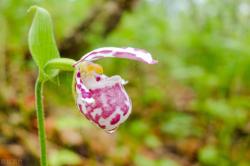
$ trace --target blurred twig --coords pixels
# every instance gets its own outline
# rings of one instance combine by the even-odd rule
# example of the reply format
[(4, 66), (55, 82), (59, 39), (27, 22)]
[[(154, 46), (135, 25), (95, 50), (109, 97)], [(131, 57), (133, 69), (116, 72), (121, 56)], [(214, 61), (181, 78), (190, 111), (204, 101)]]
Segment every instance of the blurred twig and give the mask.
[(93, 35), (97, 35), (103, 38), (107, 37), (117, 26), (119, 23), (124, 12), (129, 11), (135, 6), (135, 3), (139, 0), (108, 0), (108, 1), (93, 8), (90, 13), (88, 17), (81, 23), (79, 25), (66, 39), (61, 42), (60, 46), (60, 50), (61, 54), (65, 57), (71, 57), (76, 55), (80, 52), (87, 49), (89, 45), (88, 44), (87, 36), (90, 34)]

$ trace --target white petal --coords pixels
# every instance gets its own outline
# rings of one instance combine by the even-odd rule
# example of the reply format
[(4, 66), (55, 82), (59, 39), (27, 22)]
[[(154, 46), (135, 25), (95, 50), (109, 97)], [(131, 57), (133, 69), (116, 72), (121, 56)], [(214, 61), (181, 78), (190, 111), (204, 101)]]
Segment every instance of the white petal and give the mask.
[(126, 48), (108, 47), (102, 47), (104, 48), (99, 48), (92, 51), (86, 54), (77, 62), (73, 65), (75, 66), (80, 63), (84, 61), (94, 61), (99, 59), (111, 57), (116, 58), (122, 58), (140, 61), (146, 63), (150, 64), (154, 64), (158, 62), (157, 61), (153, 59), (150, 53), (144, 50), (135, 48), (128, 47)]

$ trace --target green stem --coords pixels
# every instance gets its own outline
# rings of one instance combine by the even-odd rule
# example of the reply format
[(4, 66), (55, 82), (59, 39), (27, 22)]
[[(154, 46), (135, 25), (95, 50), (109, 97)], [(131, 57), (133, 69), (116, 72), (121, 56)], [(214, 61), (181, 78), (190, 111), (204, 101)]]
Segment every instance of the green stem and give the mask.
[[(40, 149), (41, 156), (40, 163), (41, 166), (47, 166), (46, 153), (46, 135), (44, 123), (44, 119), (43, 100), (42, 102), (43, 96), (42, 97), (43, 90), (43, 86), (45, 81), (42, 73), (40, 73), (38, 78), (37, 79), (35, 87), (36, 105), (37, 116), (38, 130), (40, 145), (41, 148)], [(47, 63), (44, 68), (44, 71), (48, 72), (53, 73), (53, 70), (74, 71), (74, 69), (73, 64), (76, 62), (72, 59), (64, 58), (56, 58), (47, 62)]]
[(74, 71), (74, 69), (73, 64), (77, 62), (76, 61), (72, 59), (66, 58), (55, 58), (50, 60), (45, 64), (44, 68), (45, 72), (49, 70), (58, 69), (64, 71)]
[(44, 82), (38, 77), (37, 82), (36, 80), (35, 90), (36, 102), (37, 120), (38, 126), (38, 130), (40, 145), (40, 149), (41, 157), (40, 162), (41, 166), (45, 166), (47, 165), (46, 154), (46, 135), (44, 123), (44, 116), (43, 103), (42, 99), (43, 87)]

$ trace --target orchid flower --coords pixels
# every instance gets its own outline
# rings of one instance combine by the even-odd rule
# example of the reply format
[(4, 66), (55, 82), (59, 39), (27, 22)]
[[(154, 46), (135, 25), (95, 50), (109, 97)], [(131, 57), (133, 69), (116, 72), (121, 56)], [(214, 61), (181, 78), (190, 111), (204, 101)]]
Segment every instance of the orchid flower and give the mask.
[(86, 54), (78, 61), (73, 65), (76, 69), (75, 80), (75, 88), (76, 102), (79, 109), (81, 113), (85, 115), (85, 117), (107, 132), (110, 133), (114, 132), (117, 127), (127, 119), (131, 112), (132, 106), (131, 101), (123, 86), (128, 82), (124, 81), (121, 77), (117, 75), (109, 77), (103, 74), (103, 70), (101, 66), (92, 62), (99, 59), (111, 57), (118, 58), (122, 58), (140, 61), (149, 64), (154, 64), (158, 62), (152, 58), (151, 54), (142, 49), (130, 48), (103, 47), (92, 51)]
[(90, 52), (85, 55), (77, 62), (73, 59), (60, 57), (60, 54), (57, 47), (54, 36), (51, 16), (46, 9), (37, 6), (33, 6), (27, 11), (36, 11), (29, 31), (28, 40), (29, 49), (31, 53), (32, 57), (38, 68), (39, 73), (36, 81), (35, 90), (36, 106), (38, 130), (41, 157), (40, 162), (41, 166), (47, 166), (46, 143), (46, 138), (43, 103), (43, 92), (44, 82), (51, 81), (56, 77), (57, 77), (60, 71), (66, 71), (75, 72), (73, 79), (75, 81), (73, 94), (75, 94), (76, 102), (79, 109), (86, 117), (88, 119), (107, 132), (110, 133), (114, 132), (117, 127), (127, 119), (131, 112), (132, 106), (131, 101), (123, 86), (127, 83), (121, 77), (117, 75), (109, 77), (103, 74), (103, 70), (101, 66), (93, 62), (97, 60), (108, 57), (124, 58), (143, 62), (149, 64), (154, 64), (158, 61), (153, 60), (150, 53), (140, 49), (132, 48), (124, 48), (106, 47), (97, 49)]

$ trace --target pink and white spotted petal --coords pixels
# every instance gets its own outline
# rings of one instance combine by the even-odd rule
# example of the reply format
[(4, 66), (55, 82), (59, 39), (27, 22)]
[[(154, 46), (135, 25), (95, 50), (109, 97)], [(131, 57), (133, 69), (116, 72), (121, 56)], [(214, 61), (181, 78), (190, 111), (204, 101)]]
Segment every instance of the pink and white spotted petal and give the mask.
[(153, 59), (150, 53), (144, 50), (135, 48), (128, 47), (126, 48), (108, 47), (102, 47), (104, 48), (99, 48), (92, 51), (86, 54), (78, 61), (73, 65), (75, 66), (84, 61), (94, 61), (100, 59), (109, 57), (122, 58), (134, 60), (143, 62), (149, 64), (153, 64), (157, 63), (157, 61)]
[(85, 97), (89, 97), (95, 101), (93, 102), (89, 102), (83, 97), (83, 93), (77, 90), (78, 86), (76, 86), (76, 92), (77, 104), (81, 113), (83, 113), (87, 119), (91, 121), (101, 128), (105, 130), (106, 132), (111, 133), (122, 123), (127, 119), (131, 112), (132, 105), (130, 99), (127, 94), (122, 84), (124, 82), (120, 76), (111, 76), (113, 77), (102, 76), (97, 79), (93, 77), (91, 78), (82, 78), (80, 84), (85, 86), (87, 88), (90, 95)]
[(82, 102), (87, 103), (94, 103), (94, 99), (92, 97), (91, 93), (88, 88), (84, 85), (82, 79), (81, 81), (81, 76), (80, 69), (77, 69), (77, 71), (75, 77), (75, 87), (76, 95), (80, 98)]

